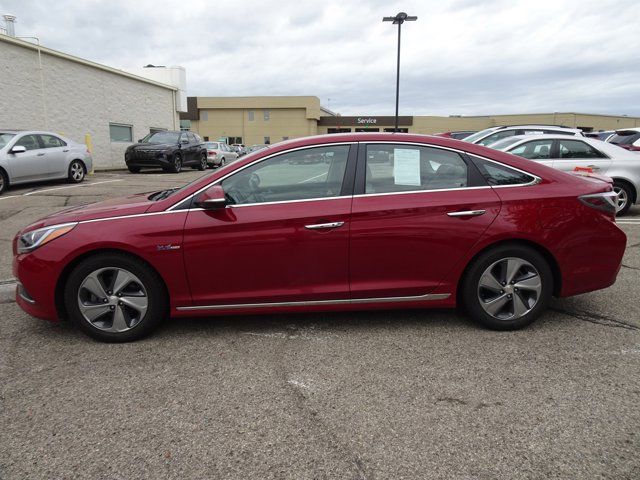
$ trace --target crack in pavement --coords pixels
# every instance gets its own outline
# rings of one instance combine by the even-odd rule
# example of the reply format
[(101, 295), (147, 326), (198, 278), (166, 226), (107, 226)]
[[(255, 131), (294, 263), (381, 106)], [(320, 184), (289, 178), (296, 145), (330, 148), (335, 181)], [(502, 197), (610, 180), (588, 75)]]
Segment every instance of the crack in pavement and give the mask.
[(291, 382), (291, 376), (287, 374), (287, 365), (284, 361), (285, 351), (289, 345), (295, 345), (289, 341), (297, 337), (300, 329), (297, 325), (288, 325), (287, 329), (292, 333), (284, 338), (280, 345), (280, 352), (278, 364), (279, 377), (283, 380), (286, 390), (292, 394), (295, 406), (299, 409), (301, 413), (317, 431), (318, 440), (324, 441), (330, 449), (337, 453), (338, 456), (350, 463), (355, 470), (354, 480), (367, 480), (373, 479), (373, 475), (367, 472), (363, 461), (357, 453), (351, 448), (347, 442), (342, 441), (332, 427), (320, 418), (318, 410), (312, 407), (306, 394), (295, 382)]
[(571, 310), (558, 307), (549, 307), (550, 310), (570, 316), (577, 319), (600, 325), (617, 328), (621, 328), (629, 330), (640, 330), (640, 327), (612, 317), (593, 313), (575, 310)]

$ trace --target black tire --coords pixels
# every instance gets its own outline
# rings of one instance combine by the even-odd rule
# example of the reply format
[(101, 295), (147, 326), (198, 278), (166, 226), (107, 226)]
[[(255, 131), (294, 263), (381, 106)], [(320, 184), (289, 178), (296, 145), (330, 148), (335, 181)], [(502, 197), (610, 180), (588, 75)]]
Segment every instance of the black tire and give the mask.
[(140, 172), (141, 171), (140, 167), (129, 166), (127, 167), (130, 173), (136, 174)]
[(177, 154), (174, 154), (173, 162), (171, 165), (168, 170), (173, 173), (179, 173), (182, 169), (182, 161), (183, 163), (182, 155), (179, 153), (175, 153)]
[[(553, 275), (547, 260), (538, 252), (532, 248), (526, 246), (513, 244), (506, 244), (486, 251), (474, 259), (467, 269), (461, 287), (460, 298), (462, 305), (471, 318), (488, 328), (495, 330), (514, 330), (522, 328), (530, 324), (538, 318), (546, 309), (553, 292)], [(541, 284), (540, 291), (536, 293), (536, 301), (531, 305), (524, 305), (532, 300), (527, 296), (533, 292), (521, 288), (519, 293), (517, 288), (513, 291), (515, 285), (506, 286), (505, 282), (501, 282), (505, 289), (495, 293), (495, 298), (507, 296), (506, 302), (511, 302), (511, 312), (515, 313), (515, 302), (526, 306), (529, 310), (521, 316), (514, 318), (503, 318), (508, 316), (509, 304), (497, 314), (504, 317), (499, 318), (488, 313), (483, 305), (488, 305), (487, 301), (492, 301), (484, 296), (488, 290), (480, 285), (481, 277), (493, 266), (502, 272), (503, 262), (510, 258), (523, 260), (530, 265), (523, 265), (524, 272), (520, 278), (524, 278), (527, 270), (531, 265), (537, 274)]]
[(9, 184), (8, 176), (7, 175), (4, 170), (0, 169), (0, 195), (4, 193), (4, 192), (7, 188)]
[(220, 164), (218, 168), (223, 167), (226, 163), (226, 159), (223, 157), (220, 162)]
[(201, 155), (200, 162), (197, 168), (200, 171), (204, 171), (207, 167), (207, 155), (204, 151)]
[[(66, 310), (71, 321), (85, 333), (95, 339), (106, 342), (125, 342), (137, 340), (151, 333), (166, 318), (168, 310), (167, 296), (164, 284), (158, 274), (146, 264), (137, 258), (125, 254), (111, 253), (104, 253), (92, 256), (84, 260), (75, 267), (67, 279), (64, 289), (64, 299)], [(127, 330), (118, 332), (110, 332), (91, 323), (83, 314), (80, 309), (80, 295), (87, 290), (81, 290), (81, 286), (87, 277), (102, 269), (122, 269), (134, 275), (142, 283), (147, 303), (146, 311), (133, 327), (127, 324)], [(119, 301), (113, 294), (108, 301)], [(122, 307), (104, 307), (113, 309)], [(109, 316), (109, 311), (104, 314)]]
[(624, 201), (622, 205), (618, 204), (620, 209), (616, 213), (617, 216), (622, 216), (626, 214), (630, 208), (633, 202), (634, 197), (634, 193), (629, 185), (625, 182), (617, 181), (617, 179), (614, 183), (614, 191), (619, 194), (619, 202)]
[(81, 183), (84, 179), (86, 175), (86, 170), (85, 166), (83, 162), (79, 160), (73, 160), (70, 164), (68, 170), (68, 176), (67, 178), (70, 183)]

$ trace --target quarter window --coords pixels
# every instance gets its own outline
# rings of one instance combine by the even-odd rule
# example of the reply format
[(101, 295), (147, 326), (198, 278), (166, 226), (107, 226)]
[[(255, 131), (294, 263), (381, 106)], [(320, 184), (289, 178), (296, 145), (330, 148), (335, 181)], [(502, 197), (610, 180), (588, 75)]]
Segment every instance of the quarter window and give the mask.
[(548, 139), (544, 140), (539, 140), (527, 142), (517, 146), (508, 152), (531, 160), (546, 160), (551, 158), (551, 148), (553, 143), (553, 139)]
[(569, 159), (578, 158), (582, 159), (587, 158), (604, 158), (604, 155), (594, 148), (584, 142), (575, 140), (560, 140), (559, 145), (559, 156), (563, 159)]
[(495, 186), (508, 185), (521, 185), (528, 184), (534, 181), (535, 177), (506, 166), (502, 164), (493, 162), (474, 156), (472, 156), (473, 161), (480, 171), (489, 185)]
[(14, 146), (22, 146), (26, 148), (26, 150), (35, 150), (41, 148), (37, 135), (26, 135), (17, 140)]
[(395, 192), (460, 188), (468, 186), (468, 172), (466, 164), (457, 153), (436, 148), (405, 145), (382, 144), (382, 145), (367, 145), (365, 194), (380, 193), (391, 193)]
[(132, 127), (129, 125), (125, 125), (109, 123), (110, 137), (111, 142), (132, 142), (133, 140)]
[(340, 195), (350, 146), (338, 145), (334, 146), (311, 148), (283, 154), (257, 163), (233, 175), (222, 182), (222, 186), (231, 204), (246, 204), (336, 197)]
[(55, 136), (49, 135), (40, 135), (40, 138), (45, 149), (46, 148), (51, 148), (62, 147), (66, 146), (66, 143), (61, 139)]

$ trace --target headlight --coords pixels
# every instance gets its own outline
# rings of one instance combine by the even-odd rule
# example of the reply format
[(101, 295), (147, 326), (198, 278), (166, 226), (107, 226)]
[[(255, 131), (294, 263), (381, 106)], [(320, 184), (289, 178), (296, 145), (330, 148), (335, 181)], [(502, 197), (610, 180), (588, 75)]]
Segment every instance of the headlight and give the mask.
[(19, 237), (17, 244), (17, 253), (25, 253), (30, 252), (43, 245), (67, 233), (77, 226), (77, 222), (75, 223), (70, 223), (45, 227), (25, 233)]

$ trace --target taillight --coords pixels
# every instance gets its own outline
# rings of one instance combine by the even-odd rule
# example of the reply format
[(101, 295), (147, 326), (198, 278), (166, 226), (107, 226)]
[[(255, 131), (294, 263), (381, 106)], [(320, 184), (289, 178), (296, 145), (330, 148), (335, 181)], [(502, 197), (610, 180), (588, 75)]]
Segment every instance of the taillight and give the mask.
[(207, 151), (208, 155), (214, 155), (215, 153), (215, 151)]
[(585, 195), (578, 197), (578, 198), (583, 204), (592, 208), (605, 212), (614, 216), (617, 210), (617, 205), (618, 195), (612, 191)]
[(629, 148), (629, 150), (634, 151), (640, 151), (640, 146), (630, 145)]

